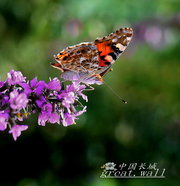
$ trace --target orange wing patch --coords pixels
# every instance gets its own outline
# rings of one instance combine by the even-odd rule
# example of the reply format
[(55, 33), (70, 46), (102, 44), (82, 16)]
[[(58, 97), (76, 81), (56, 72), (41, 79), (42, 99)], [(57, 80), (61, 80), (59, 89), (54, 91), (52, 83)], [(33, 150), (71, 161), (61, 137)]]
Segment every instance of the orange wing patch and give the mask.
[(109, 46), (109, 41), (104, 41), (106, 42), (103, 42), (96, 44), (96, 46), (99, 52), (99, 57), (98, 62), (99, 60), (99, 66), (108, 66), (113, 60), (113, 58), (109, 55), (107, 55), (113, 52), (113, 50), (111, 46)]

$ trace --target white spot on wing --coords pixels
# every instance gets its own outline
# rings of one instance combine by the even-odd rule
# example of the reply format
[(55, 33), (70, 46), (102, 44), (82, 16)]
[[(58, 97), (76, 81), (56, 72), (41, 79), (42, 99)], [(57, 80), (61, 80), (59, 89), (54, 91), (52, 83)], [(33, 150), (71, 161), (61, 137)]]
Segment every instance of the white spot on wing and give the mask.
[(85, 57), (81, 57), (80, 59), (80, 63), (83, 63), (81, 62), (87, 59)]
[(99, 65), (95, 63), (91, 66), (96, 67), (100, 66)]
[(97, 61), (97, 56), (96, 56), (92, 58), (92, 61)]
[(113, 60), (112, 56), (108, 55), (104, 58), (109, 62), (112, 62)]
[(124, 51), (126, 48), (127, 47), (122, 45), (122, 44), (119, 43), (115, 45), (117, 46), (115, 47), (119, 48), (120, 51)]
[(126, 38), (128, 42), (129, 41), (131, 40), (131, 37), (128, 37)]

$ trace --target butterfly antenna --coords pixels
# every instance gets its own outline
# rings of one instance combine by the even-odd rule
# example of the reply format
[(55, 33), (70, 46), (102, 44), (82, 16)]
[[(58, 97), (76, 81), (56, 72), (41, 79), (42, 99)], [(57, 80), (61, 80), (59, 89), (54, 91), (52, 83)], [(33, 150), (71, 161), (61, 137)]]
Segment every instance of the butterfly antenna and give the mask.
[(121, 98), (114, 90), (111, 86), (109, 86), (104, 80), (104, 83), (116, 96), (125, 104), (129, 103), (128, 102)]

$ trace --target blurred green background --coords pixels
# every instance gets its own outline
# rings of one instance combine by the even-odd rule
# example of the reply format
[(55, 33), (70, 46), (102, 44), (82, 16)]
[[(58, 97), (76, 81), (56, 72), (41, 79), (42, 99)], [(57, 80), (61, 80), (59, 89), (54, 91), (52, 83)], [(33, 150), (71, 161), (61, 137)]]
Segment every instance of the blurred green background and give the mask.
[[(5, 132), (1, 132), (0, 137), (0, 185), (37, 186), (81, 185), (94, 186), (112, 186), (123, 185), (127, 186), (156, 185), (179, 185), (180, 171), (180, 63), (180, 2), (176, 0), (76, 0), (0, 0), (0, 76), (3, 81), (6, 77), (7, 72), (11, 69), (20, 70), (29, 80), (36, 76), (40, 79), (48, 81), (49, 77), (59, 76), (59, 71), (50, 67), (49, 63), (53, 60), (53, 56), (65, 47), (85, 41), (91, 41), (99, 37), (104, 36), (121, 27), (133, 27), (134, 35), (130, 45), (113, 67), (114, 70), (106, 75), (105, 80), (118, 94), (128, 101), (127, 105), (123, 104), (106, 85), (95, 86), (96, 90), (86, 93), (89, 99), (87, 113), (81, 116), (77, 124), (66, 128), (62, 126), (46, 124), (45, 128), (37, 125), (37, 114), (23, 123), (31, 126), (15, 143), (10, 135)], [(109, 161), (117, 164), (134, 162), (141, 163), (150, 163), (157, 162), (159, 167), (166, 168), (165, 179), (105, 179), (99, 178), (102, 172), (101, 166)]]

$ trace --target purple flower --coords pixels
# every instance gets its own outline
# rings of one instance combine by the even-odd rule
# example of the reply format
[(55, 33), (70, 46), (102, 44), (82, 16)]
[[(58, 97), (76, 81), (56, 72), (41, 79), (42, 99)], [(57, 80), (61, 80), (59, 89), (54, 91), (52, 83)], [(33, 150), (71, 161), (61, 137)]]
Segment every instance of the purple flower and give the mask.
[(46, 104), (44, 104), (42, 108), (42, 111), (48, 114), (52, 112), (52, 104), (48, 103)]
[(38, 82), (36, 76), (34, 79), (30, 80), (30, 86), (33, 88), (35, 88)]
[(18, 84), (23, 88), (25, 93), (28, 94), (30, 94), (32, 92), (36, 93), (38, 96), (42, 94), (45, 87), (46, 87), (46, 83), (43, 81), (39, 81), (38, 83), (37, 78), (33, 78), (35, 79), (30, 80), (29, 84), (25, 82), (23, 83)]
[[(15, 141), (21, 134), (21, 132), (28, 129), (28, 126), (24, 125), (17, 125), (16, 123), (22, 122), (25, 118), (26, 119), (29, 115), (37, 112), (39, 114), (38, 119), (38, 125), (45, 126), (46, 122), (53, 124), (57, 123), (62, 125), (67, 126), (74, 124), (75, 122), (82, 113), (86, 112), (86, 106), (81, 111), (77, 111), (75, 107), (82, 105), (79, 100), (81, 96), (86, 102), (88, 97), (82, 93), (86, 89), (86, 85), (82, 85), (80, 80), (75, 80), (69, 85), (64, 85), (62, 90), (61, 84), (58, 78), (54, 78), (47, 83), (43, 80), (39, 81), (35, 78), (29, 81), (26, 81), (21, 72), (17, 71), (11, 70), (8, 74), (6, 81), (0, 81), (0, 130), (5, 130), (8, 124), (12, 130), (8, 131), (13, 135)], [(71, 73), (68, 75), (72, 75)]]
[(86, 106), (82, 108), (84, 109), (78, 112), (77, 111), (75, 115), (78, 116), (82, 115), (85, 111), (86, 113), (86, 109), (87, 107)]
[(24, 77), (20, 71), (16, 71), (12, 70), (11, 71), (7, 73), (7, 77), (6, 81), (7, 81), (9, 85), (14, 85), (20, 83), (25, 82), (26, 78), (27, 77)]
[(41, 113), (38, 118), (38, 124), (42, 126), (45, 126), (45, 124), (48, 120), (52, 112), (52, 105), (49, 103), (43, 105)]
[(40, 81), (36, 84), (36, 89), (35, 87), (34, 91), (37, 95), (41, 95), (42, 94), (45, 87), (46, 87), (46, 83), (42, 80)]
[(53, 90), (59, 91), (61, 89), (61, 85), (59, 79), (58, 78), (54, 78), (54, 79), (50, 81), (47, 85), (47, 88)]
[(74, 82), (70, 85), (67, 85), (67, 89), (65, 90), (70, 91), (72, 91), (79, 95), (80, 96), (87, 102), (88, 100), (87, 96), (82, 93), (82, 90), (83, 92), (86, 88), (86, 86), (84, 85), (82, 85), (78, 82)]
[(54, 124), (54, 123), (58, 123), (59, 125), (60, 121), (60, 115), (59, 117), (58, 113), (54, 112), (52, 112), (52, 105), (48, 103), (49, 104), (45, 104), (43, 105), (41, 113), (38, 118), (38, 124), (42, 126), (45, 126), (45, 124), (47, 121)]
[(39, 108), (43, 108), (42, 107), (46, 102), (46, 100), (44, 96), (39, 96), (37, 100), (35, 102)]
[(14, 125), (9, 132), (10, 134), (11, 132), (15, 141), (18, 139), (16, 138), (20, 136), (22, 131), (24, 131), (28, 129), (28, 126), (26, 125)]
[(60, 124), (58, 123), (60, 123), (60, 115), (59, 117), (58, 113), (48, 113), (43, 111), (43, 113), (42, 111), (38, 118), (38, 124), (42, 126), (45, 126), (45, 124), (47, 121), (53, 124), (56, 123)]
[(5, 95), (2, 95), (2, 99), (0, 101), (0, 106), (3, 106), (9, 102), (9, 96)]
[(59, 125), (60, 121), (60, 115), (59, 117), (58, 113), (51, 113), (49, 116), (49, 117), (48, 121), (53, 124), (56, 123), (58, 123)]
[(0, 88), (4, 86), (5, 82), (1, 81), (0, 82)]
[(62, 122), (63, 126), (67, 127), (68, 126), (76, 123), (75, 122), (74, 119), (75, 121), (75, 115), (67, 113), (66, 113), (61, 115), (62, 117)]
[(49, 119), (49, 115), (45, 112), (41, 112), (38, 117), (38, 125), (45, 126), (45, 124), (48, 120)]
[(84, 113), (85, 111), (86, 113), (86, 107), (84, 107), (83, 110), (80, 111), (74, 114), (72, 113), (65, 113), (65, 114), (61, 111), (62, 122), (63, 126), (67, 127), (68, 126), (74, 124), (75, 124), (75, 119), (77, 119), (77, 115), (78, 116)]
[(32, 88), (33, 92), (37, 94), (38, 96), (42, 94), (45, 87), (46, 87), (46, 83), (42, 80), (38, 82), (36, 77), (35, 79), (34, 77), (34, 79), (30, 81), (30, 87)]
[(0, 130), (3, 131), (7, 128), (7, 124), (9, 123), (7, 123), (8, 115), (9, 114), (1, 114), (0, 112)]
[(11, 92), (10, 95), (10, 100), (9, 100), (11, 108), (14, 109), (16, 109), (21, 110), (19, 109), (25, 108), (28, 102), (27, 95), (25, 93), (21, 93), (19, 94), (17, 90), (15, 90)]
[(68, 110), (70, 108), (70, 104), (73, 104), (76, 98), (75, 94), (73, 93), (75, 92), (69, 92), (67, 93), (63, 93), (59, 96), (62, 96), (63, 100), (62, 101), (63, 106), (65, 106)]
[(27, 95), (29, 95), (32, 91), (28, 83), (24, 82), (25, 83), (19, 83), (20, 86), (24, 89), (23, 92)]

